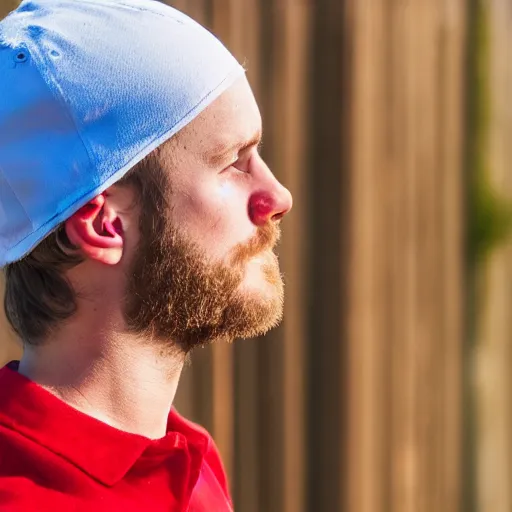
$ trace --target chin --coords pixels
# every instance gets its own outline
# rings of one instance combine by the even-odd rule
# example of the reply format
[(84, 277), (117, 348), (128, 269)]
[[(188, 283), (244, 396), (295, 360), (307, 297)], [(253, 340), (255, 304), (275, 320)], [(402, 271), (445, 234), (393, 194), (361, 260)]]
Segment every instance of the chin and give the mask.
[(255, 299), (257, 295), (264, 300), (282, 300), (283, 290), (283, 283), (278, 261), (277, 257), (271, 250), (251, 259), (247, 264), (245, 277), (241, 284), (241, 292), (245, 294), (251, 294)]

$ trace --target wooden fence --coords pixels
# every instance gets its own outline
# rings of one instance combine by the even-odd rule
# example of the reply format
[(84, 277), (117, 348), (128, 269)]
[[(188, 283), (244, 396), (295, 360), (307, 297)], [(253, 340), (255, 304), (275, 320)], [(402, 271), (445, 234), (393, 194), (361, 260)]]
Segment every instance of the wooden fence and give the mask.
[[(465, 289), (464, 226), (466, 112), (469, 2), (458, 0), (179, 0), (172, 3), (212, 29), (246, 65), (264, 120), (264, 155), (277, 176), (291, 189), (295, 200), (294, 212), (285, 220), (281, 258), (288, 288), (284, 324), (265, 338), (199, 350), (184, 374), (176, 402), (182, 413), (210, 428), (221, 450), (231, 479), (237, 510), (244, 512), (424, 512), (509, 511), (512, 474), (511, 422), (510, 394), (500, 395), (509, 423), (500, 423), (502, 442), (485, 451), (485, 438), (470, 438), (485, 452), (467, 460), (472, 464), (489, 454), (488, 465), (499, 446), (510, 450), (498, 456), (502, 480), (489, 482), (484, 465), (474, 494), (463, 502), (462, 483), (472, 471), (462, 467), (463, 426), (462, 421)], [(488, 310), (487, 334), (495, 340), (492, 358), (511, 357), (505, 307), (511, 303), (510, 284), (512, 276), (506, 269), (507, 250), (491, 263), (493, 307)], [(510, 69), (508, 63), (505, 73), (494, 67), (493, 81), (500, 86), (494, 105), (497, 116), (492, 157), (497, 161), (495, 179), (506, 189), (512, 181), (507, 175)], [(488, 0), (494, 17), (496, 45), (503, 54), (510, 46), (512, 11), (505, 0)], [(474, 409), (484, 410), (482, 436), (494, 437), (488, 395), (482, 394)], [(1, 348), (4, 361), (18, 354), (11, 341)], [(506, 509), (488, 505), (497, 487)], [(502, 360), (500, 377), (495, 386), (511, 385)], [(505, 329), (495, 337), (496, 322)]]

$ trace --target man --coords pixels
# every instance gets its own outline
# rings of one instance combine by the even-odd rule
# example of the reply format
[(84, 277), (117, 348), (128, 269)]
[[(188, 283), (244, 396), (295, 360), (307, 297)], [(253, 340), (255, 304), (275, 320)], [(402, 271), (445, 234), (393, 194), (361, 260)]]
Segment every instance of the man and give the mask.
[(282, 314), (283, 285), (273, 248), (279, 237), (279, 220), (291, 209), (291, 194), (277, 181), (258, 153), (262, 127), (259, 111), (241, 66), (209, 32), (176, 10), (152, 0), (27, 0), (0, 24), (0, 263), (6, 275), (5, 308), (9, 321), (24, 343), (24, 358), (0, 370), (0, 511), (229, 511), (232, 506), (221, 462), (209, 434), (180, 417), (171, 406), (185, 359), (195, 346), (262, 334), (279, 322)]

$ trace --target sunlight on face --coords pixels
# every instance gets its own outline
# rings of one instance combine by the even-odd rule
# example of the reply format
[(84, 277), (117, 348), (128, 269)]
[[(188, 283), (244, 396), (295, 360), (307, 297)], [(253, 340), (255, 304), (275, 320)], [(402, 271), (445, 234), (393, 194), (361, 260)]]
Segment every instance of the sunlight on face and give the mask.
[(162, 170), (169, 185), (162, 190), (162, 202), (151, 211), (143, 211), (140, 246), (133, 264), (126, 315), (131, 328), (138, 332), (148, 332), (158, 339), (171, 340), (185, 350), (220, 339), (256, 336), (275, 326), (283, 314), (283, 283), (274, 249), (280, 236), (278, 221), (291, 207), (291, 194), (278, 182), (259, 154), (258, 147), (261, 140), (261, 117), (248, 82), (244, 77), (222, 95), (161, 150)]

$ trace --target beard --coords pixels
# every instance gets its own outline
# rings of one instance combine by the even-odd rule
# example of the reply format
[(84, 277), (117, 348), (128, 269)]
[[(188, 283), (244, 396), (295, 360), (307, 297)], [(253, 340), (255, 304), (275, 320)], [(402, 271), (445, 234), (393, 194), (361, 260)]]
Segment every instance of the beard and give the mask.
[[(165, 214), (160, 213), (149, 222), (141, 222), (141, 240), (129, 272), (124, 315), (130, 332), (140, 335), (145, 339), (158, 342), (169, 348), (175, 348), (187, 354), (194, 348), (218, 341), (231, 341), (237, 338), (249, 338), (261, 335), (279, 324), (283, 311), (283, 283), (279, 268), (277, 257), (272, 250), (279, 239), (280, 229), (274, 222), (260, 228), (251, 240), (234, 248), (227, 262), (211, 263), (204, 252), (173, 225)], [(265, 254), (261, 269), (262, 278), (268, 290), (244, 290), (243, 285), (247, 264), (253, 258)]]

